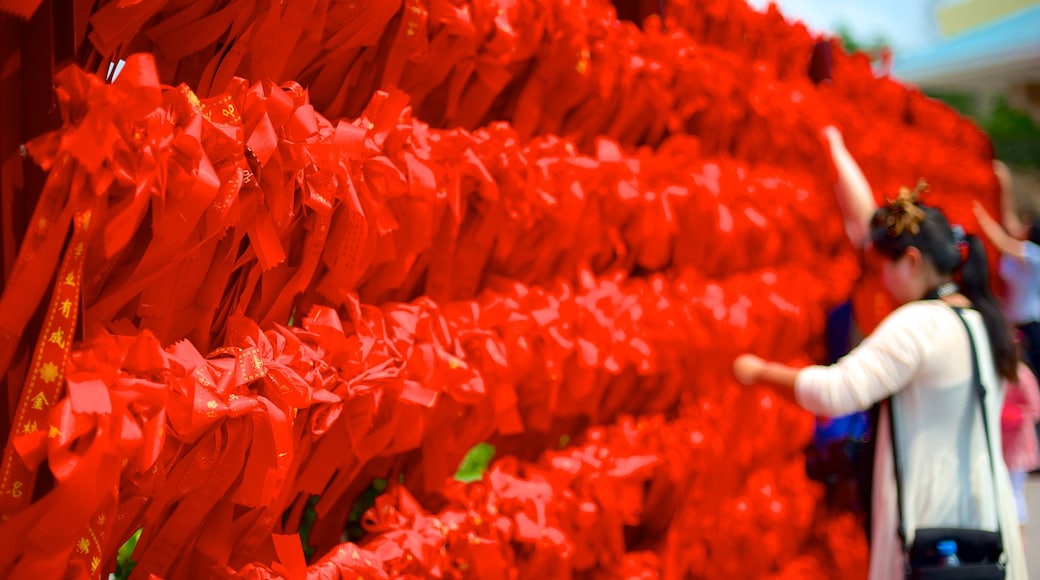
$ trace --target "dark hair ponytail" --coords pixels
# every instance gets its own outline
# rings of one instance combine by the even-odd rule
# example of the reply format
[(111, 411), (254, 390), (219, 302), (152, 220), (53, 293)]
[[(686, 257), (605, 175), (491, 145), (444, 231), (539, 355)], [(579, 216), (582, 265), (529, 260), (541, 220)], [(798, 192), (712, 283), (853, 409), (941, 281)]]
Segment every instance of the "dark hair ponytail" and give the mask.
[(1000, 309), (990, 287), (986, 252), (982, 243), (975, 235), (964, 235), (964, 241), (968, 249), (966, 258), (961, 267), (959, 284), (964, 295), (969, 298), (984, 320), (998, 374), (1011, 381), (1017, 380), (1017, 369), (1018, 357), (1008, 321)]
[[(997, 373), (1010, 380), (1016, 380), (1018, 361), (1009, 323), (1000, 309), (990, 288), (986, 253), (981, 241), (974, 236), (964, 236), (961, 242), (946, 218), (939, 210), (920, 203), (902, 194), (899, 200), (877, 210), (871, 220), (871, 238), (876, 250), (890, 259), (897, 259), (903, 256), (909, 247), (916, 247), (934, 266), (940, 274), (957, 276), (963, 293), (980, 313), (985, 324)], [(962, 258), (959, 243), (967, 244), (967, 255)]]

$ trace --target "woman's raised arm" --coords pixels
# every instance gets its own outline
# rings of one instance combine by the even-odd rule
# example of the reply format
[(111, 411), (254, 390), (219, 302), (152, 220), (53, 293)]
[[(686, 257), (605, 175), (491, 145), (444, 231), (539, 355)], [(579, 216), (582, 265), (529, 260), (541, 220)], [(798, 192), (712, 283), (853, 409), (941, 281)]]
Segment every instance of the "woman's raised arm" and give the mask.
[(836, 197), (842, 212), (847, 236), (855, 248), (864, 248), (868, 240), (869, 222), (877, 208), (871, 187), (858, 164), (846, 148), (842, 135), (839, 129), (831, 125), (824, 128), (822, 133), (827, 143), (838, 174), (838, 180), (835, 186)]

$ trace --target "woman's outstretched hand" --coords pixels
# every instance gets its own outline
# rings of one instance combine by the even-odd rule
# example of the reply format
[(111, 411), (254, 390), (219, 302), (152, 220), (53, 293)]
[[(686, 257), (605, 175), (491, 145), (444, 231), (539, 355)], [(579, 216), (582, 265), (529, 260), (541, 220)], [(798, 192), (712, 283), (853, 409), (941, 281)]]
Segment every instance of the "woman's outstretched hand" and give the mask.
[(742, 384), (749, 385), (757, 381), (760, 374), (765, 365), (765, 361), (760, 357), (750, 354), (744, 354), (739, 356), (734, 360), (733, 367), (733, 372), (736, 379)]
[(767, 361), (758, 356), (751, 354), (742, 354), (733, 361), (733, 373), (738, 382), (744, 385), (760, 384), (769, 387), (784, 398), (794, 403), (799, 404), (795, 395), (795, 387), (800, 370), (799, 368), (780, 363)]

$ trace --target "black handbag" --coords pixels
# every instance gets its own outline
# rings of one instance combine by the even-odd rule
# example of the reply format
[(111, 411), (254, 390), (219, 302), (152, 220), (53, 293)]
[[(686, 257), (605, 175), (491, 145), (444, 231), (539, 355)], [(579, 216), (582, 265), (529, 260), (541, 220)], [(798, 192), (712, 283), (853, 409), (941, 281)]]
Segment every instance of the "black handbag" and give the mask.
[[(889, 422), (895, 471), (899, 521), (899, 533), (904, 549), (907, 579), (986, 580), (1003, 580), (1006, 576), (1006, 557), (1003, 546), (999, 511), (995, 497), (994, 505), (998, 512), (998, 529), (994, 531), (962, 528), (923, 528), (915, 530), (913, 544), (907, 544), (903, 520), (903, 501), (900, 464), (894, 426), (895, 416), (892, 410), (895, 400), (893, 396), (889, 401)], [(984, 403), (986, 391), (982, 383), (974, 338), (961, 308), (952, 307), (965, 327), (971, 348), (973, 371), (973, 386), (977, 393), (993, 478), (994, 494), (996, 494), (996, 471), (990, 438), (990, 429)], [(940, 553), (939, 544), (948, 539), (956, 542), (959, 565), (950, 567), (945, 564), (944, 555)]]

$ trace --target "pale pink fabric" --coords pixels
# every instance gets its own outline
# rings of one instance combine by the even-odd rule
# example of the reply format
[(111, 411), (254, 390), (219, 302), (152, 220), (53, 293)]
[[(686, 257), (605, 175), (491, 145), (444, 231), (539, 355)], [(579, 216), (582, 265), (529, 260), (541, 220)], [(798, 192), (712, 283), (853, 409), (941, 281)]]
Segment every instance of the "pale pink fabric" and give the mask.
[(1008, 469), (1012, 471), (1030, 471), (1040, 466), (1040, 454), (1035, 425), (1040, 419), (1040, 391), (1035, 376), (1027, 366), (1020, 364), (1018, 370), (1018, 383), (1007, 382), (1004, 407), (1017, 407), (1017, 412), (1011, 409), (1005, 409), (1004, 416), (1016, 418), (1009, 423), (1002, 422), (1003, 452)]

